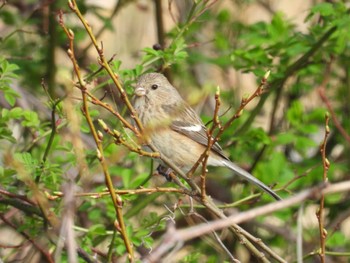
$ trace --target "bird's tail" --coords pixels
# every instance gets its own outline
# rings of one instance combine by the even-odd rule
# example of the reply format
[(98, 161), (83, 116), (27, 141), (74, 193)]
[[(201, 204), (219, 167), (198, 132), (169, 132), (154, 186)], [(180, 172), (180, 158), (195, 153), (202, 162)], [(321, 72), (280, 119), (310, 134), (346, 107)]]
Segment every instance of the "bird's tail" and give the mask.
[(224, 165), (229, 168), (233, 171), (238, 175), (242, 177), (246, 180), (254, 184), (263, 190), (277, 200), (282, 200), (282, 198), (278, 195), (271, 189), (262, 182), (243, 169), (228, 160), (224, 160)]

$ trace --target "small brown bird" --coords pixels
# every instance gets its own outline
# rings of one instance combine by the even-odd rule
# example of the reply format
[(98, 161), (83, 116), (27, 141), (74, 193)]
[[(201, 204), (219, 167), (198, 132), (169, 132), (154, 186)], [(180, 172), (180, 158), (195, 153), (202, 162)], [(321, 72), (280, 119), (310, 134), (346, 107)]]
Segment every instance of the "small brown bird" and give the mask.
[[(185, 172), (189, 171), (207, 147), (208, 142), (208, 138), (205, 126), (197, 114), (182, 98), (174, 87), (169, 82), (166, 77), (158, 73), (149, 73), (141, 76), (138, 81), (135, 90), (136, 97), (134, 102), (134, 106), (143, 125), (148, 133), (151, 142), (157, 148), (161, 155), (165, 156), (173, 162), (177, 166)], [(215, 143), (211, 149), (207, 163), (210, 166), (224, 166), (229, 168), (236, 174), (259, 187), (277, 200), (282, 200), (276, 193), (263, 183), (243, 169), (230, 161), (224, 154), (222, 149), (218, 143)]]

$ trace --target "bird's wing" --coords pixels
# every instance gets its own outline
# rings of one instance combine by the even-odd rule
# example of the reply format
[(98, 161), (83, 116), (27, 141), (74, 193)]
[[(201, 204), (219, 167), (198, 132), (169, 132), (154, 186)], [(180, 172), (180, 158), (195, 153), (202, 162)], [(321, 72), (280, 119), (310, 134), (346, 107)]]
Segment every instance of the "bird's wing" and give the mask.
[[(207, 146), (208, 144), (208, 137), (206, 128), (199, 117), (189, 105), (183, 105), (183, 107), (177, 107), (177, 111), (172, 113), (172, 119), (170, 127), (171, 129), (188, 137), (194, 141), (202, 145)], [(212, 146), (212, 150), (224, 158), (227, 159), (227, 158), (224, 154), (222, 149), (217, 142)]]
[[(206, 146), (208, 145), (208, 137), (206, 128), (197, 114), (187, 104), (183, 104), (180, 108), (178, 105), (164, 105), (163, 110), (167, 112), (171, 117), (172, 121), (171, 122), (170, 128), (177, 132), (182, 134), (190, 138), (200, 144)], [(238, 175), (250, 182), (256, 185), (269, 194), (277, 200), (282, 200), (276, 193), (263, 183), (243, 169), (238, 166), (230, 161), (224, 154), (222, 149), (218, 143), (216, 143), (212, 146), (212, 150), (219, 155), (224, 158), (221, 163), (232, 170)]]
[[(199, 117), (194, 111), (193, 109), (186, 104), (181, 104), (181, 108), (177, 105), (168, 105), (169, 107), (163, 105), (163, 109), (172, 117), (170, 128), (177, 132), (182, 134), (190, 138), (196, 142), (205, 146), (209, 145), (208, 144), (208, 138), (207, 129)], [(222, 164), (227, 167), (246, 180), (256, 185), (269, 194), (277, 200), (281, 200), (281, 198), (272, 190), (262, 182), (249, 173), (230, 161), (224, 154), (219, 144), (215, 143), (212, 147), (212, 150), (219, 155), (223, 157)]]

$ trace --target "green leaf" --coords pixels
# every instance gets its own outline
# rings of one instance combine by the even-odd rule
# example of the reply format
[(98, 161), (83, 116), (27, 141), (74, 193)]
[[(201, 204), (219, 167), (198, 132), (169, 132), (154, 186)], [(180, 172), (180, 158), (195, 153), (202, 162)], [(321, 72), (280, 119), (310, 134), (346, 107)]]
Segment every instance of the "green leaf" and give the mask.
[(5, 92), (4, 97), (6, 101), (11, 105), (9, 106), (14, 106), (16, 102), (16, 98), (20, 97), (15, 91), (7, 90), (7, 92)]
[(143, 50), (146, 54), (151, 55), (155, 57), (160, 57), (160, 54), (163, 53), (158, 50), (154, 50), (156, 49), (146, 47), (146, 48), (143, 49)]
[(131, 188), (135, 188), (139, 186), (148, 176), (150, 174), (146, 173), (140, 173), (135, 179), (131, 181), (130, 186)]
[(2, 108), (1, 115), (2, 120), (10, 118), (10, 111), (9, 110), (4, 108), (3, 110)]
[[(31, 153), (25, 152), (21, 153), (15, 153), (14, 155), (15, 159), (22, 163), (23, 165), (26, 169), (28, 174), (34, 175), (34, 173), (38, 166), (38, 160), (32, 157)], [(27, 178), (23, 178), (21, 179), (25, 179)]]
[(126, 251), (125, 245), (123, 244), (119, 245), (116, 247), (116, 253), (119, 255), (123, 255)]
[(139, 64), (137, 64), (135, 68), (135, 70), (136, 76), (142, 75), (141, 74), (143, 70), (143, 66)]
[(10, 10), (7, 10), (4, 8), (3, 7), (0, 13), (1, 21), (3, 21), (5, 24), (10, 25), (15, 25), (18, 20), (18, 19), (14, 12), (10, 12)]
[(141, 225), (144, 229), (145, 228), (149, 227), (156, 223), (159, 219), (159, 217), (157, 213), (155, 212), (150, 212), (147, 216), (143, 217), (141, 221)]
[(231, 16), (229, 11), (225, 9), (223, 10), (222, 10), (218, 13), (217, 18), (217, 20), (221, 23), (225, 23), (229, 22), (230, 16)]
[(38, 127), (40, 123), (39, 117), (38, 117), (37, 113), (32, 111), (27, 111), (27, 110), (23, 112), (23, 117), (24, 115), (25, 120), (22, 121), (22, 125), (26, 127)]
[(289, 109), (287, 113), (287, 118), (289, 122), (293, 125), (298, 127), (302, 123), (302, 119), (304, 114), (304, 108), (300, 101), (294, 101)]
[(272, 153), (267, 160), (258, 164), (254, 174), (255, 176), (267, 184), (269, 184), (279, 182), (285, 182), (286, 178), (289, 178), (293, 176), (288, 166), (286, 158), (283, 154), (284, 153), (276, 152)]
[(81, 126), (80, 127), (81, 131), (84, 133), (89, 134), (90, 133), (90, 129), (89, 125), (85, 122), (82, 122)]
[(122, 61), (120, 60), (114, 60), (111, 62), (111, 66), (113, 70), (113, 71), (118, 72), (122, 63)]
[(7, 61), (7, 60), (0, 58), (0, 90), (2, 90), (3, 91), (5, 100), (12, 106), (14, 106), (16, 101), (16, 98), (20, 97), (18, 93), (10, 87), (13, 79), (17, 79), (19, 77), (13, 72), (15, 71), (19, 69), (19, 68), (16, 64), (12, 64)]
[(276, 138), (274, 142), (277, 144), (275, 145), (284, 145), (292, 143), (295, 141), (295, 135), (291, 133), (287, 132), (283, 133), (278, 133), (280, 134), (276, 135)]
[(91, 234), (96, 235), (105, 235), (107, 233), (104, 225), (102, 224), (95, 224), (89, 227), (89, 232), (90, 236)]
[(35, 159), (34, 161), (30, 153), (26, 152), (22, 153), (17, 153), (15, 154), (15, 158), (20, 161), (26, 165), (30, 166), (34, 163), (36, 163)]
[(318, 146), (317, 145), (317, 143), (312, 139), (307, 137), (297, 136), (295, 142), (295, 146), (297, 150), (301, 153), (306, 153), (310, 148)]
[(23, 109), (18, 107), (16, 107), (10, 110), (10, 117), (13, 119), (18, 119), (22, 117), (23, 115)]
[(335, 13), (334, 9), (333, 4), (324, 2), (325, 3), (320, 3), (315, 6), (311, 9), (311, 14), (320, 13), (321, 16), (330, 16), (335, 14)]
[(270, 25), (267, 28), (268, 31), (270, 36), (276, 41), (277, 40), (285, 40), (286, 35), (288, 32), (288, 27), (283, 17), (282, 13), (276, 13), (273, 18)]
[(88, 212), (88, 216), (91, 221), (98, 222), (98, 221), (101, 217), (102, 215), (101, 210), (97, 209), (92, 209), (94, 210), (91, 210)]
[(18, 141), (13, 137), (12, 132), (10, 129), (2, 127), (0, 127), (0, 139), (3, 139), (8, 141), (12, 143), (16, 143)]
[(342, 232), (338, 231), (334, 231), (331, 236), (326, 239), (326, 245), (329, 246), (333, 247), (336, 246), (341, 246), (343, 245), (345, 240), (347, 240), (346, 236)]
[(312, 124), (304, 124), (302, 127), (302, 131), (307, 134), (310, 134), (318, 132), (320, 130), (319, 126)]

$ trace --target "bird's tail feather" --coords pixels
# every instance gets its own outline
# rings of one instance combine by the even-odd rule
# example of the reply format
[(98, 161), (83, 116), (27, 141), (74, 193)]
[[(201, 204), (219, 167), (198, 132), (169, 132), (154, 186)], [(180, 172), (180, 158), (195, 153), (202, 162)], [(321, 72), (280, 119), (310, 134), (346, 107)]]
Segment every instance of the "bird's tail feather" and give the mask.
[(236, 165), (230, 161), (226, 160), (224, 160), (224, 165), (229, 168), (237, 174), (246, 180), (254, 184), (263, 190), (277, 200), (282, 200), (282, 198), (278, 195), (271, 189), (262, 182), (253, 176), (243, 169)]

